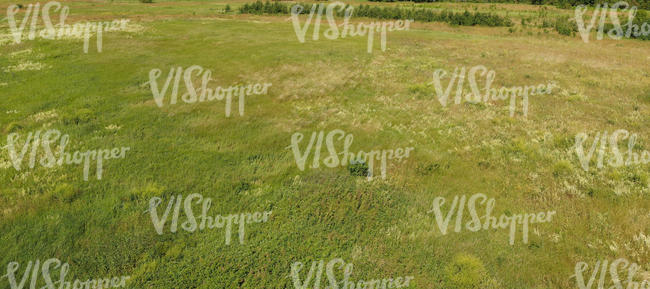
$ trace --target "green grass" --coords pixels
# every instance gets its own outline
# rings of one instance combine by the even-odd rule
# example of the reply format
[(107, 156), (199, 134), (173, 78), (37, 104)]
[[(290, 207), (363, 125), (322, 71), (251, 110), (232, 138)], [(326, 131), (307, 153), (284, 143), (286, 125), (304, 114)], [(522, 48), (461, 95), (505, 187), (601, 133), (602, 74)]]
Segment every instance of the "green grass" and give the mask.
[[(19, 170), (0, 168), (0, 265), (55, 257), (71, 264), (69, 279), (132, 275), (128, 288), (293, 288), (289, 275), (291, 263), (338, 258), (354, 264), (353, 280), (413, 275), (412, 288), (474, 288), (480, 284), (502, 288), (575, 288), (574, 264), (623, 257), (642, 265), (649, 272), (650, 247), (634, 238), (640, 234), (650, 235), (648, 165), (583, 172), (572, 147), (576, 133), (623, 129), (640, 134), (637, 142), (650, 147), (650, 104), (648, 100), (648, 42), (628, 40), (583, 43), (580, 38), (551, 34), (530, 36), (523, 32), (509, 33), (506, 28), (454, 27), (438, 23), (414, 23), (410, 31), (390, 32), (385, 53), (375, 44), (372, 55), (366, 52), (366, 37), (299, 42), (286, 16), (219, 15), (228, 2), (234, 10), (247, 1), (196, 1), (143, 3), (133, 2), (70, 2), (70, 21), (129, 18), (144, 31), (105, 33), (103, 52), (98, 54), (92, 40), (88, 55), (83, 53), (81, 40), (36, 40), (0, 47), (0, 116), (0, 146), (4, 146), (8, 132), (26, 133), (52, 127), (70, 135), (69, 151), (124, 146), (132, 147), (125, 159), (106, 161), (102, 180), (83, 181), (81, 166)], [(338, 129), (354, 135), (353, 151), (413, 146), (416, 150), (403, 162), (389, 162), (388, 178), (366, 181), (365, 177), (352, 175), (347, 167), (299, 170), (289, 149), (291, 134)], [(543, 84), (555, 79), (561, 88), (550, 95), (531, 97), (528, 119), (518, 109), (514, 118), (509, 117), (506, 103), (498, 101), (483, 105), (450, 105), (443, 109), (427, 84), (434, 70), (483, 65), (496, 71), (495, 86)], [(210, 215), (273, 210), (269, 223), (247, 226), (246, 243), (225, 245), (223, 230), (157, 235), (146, 211), (150, 197), (196, 194), (213, 199)], [(150, 69), (161, 68), (164, 77), (172, 66), (188, 67), (195, 64), (212, 70), (213, 86), (261, 82), (273, 83), (268, 95), (247, 97), (245, 116), (224, 117), (224, 101), (156, 106), (146, 83)], [(495, 215), (557, 211), (553, 222), (535, 225), (528, 244), (508, 245), (507, 229), (441, 234), (429, 209), (434, 198), (483, 193), (496, 199)], [(46, 69), (5, 73), (3, 68), (28, 61), (46, 64)], [(486, 7), (490, 4), (434, 3), (426, 6)], [(519, 14), (521, 9), (535, 10), (535, 6), (497, 4)], [(7, 21), (1, 21), (0, 31), (8, 31)], [(35, 118), (36, 114), (50, 111), (49, 117)], [(8, 160), (5, 149), (1, 151), (0, 162)], [(5, 279), (0, 279), (0, 288), (9, 288)], [(619, 246), (616, 252), (609, 248), (613, 241)], [(1, 2), (2, 12), (11, 3)], [(628, 194), (614, 194), (622, 187)]]

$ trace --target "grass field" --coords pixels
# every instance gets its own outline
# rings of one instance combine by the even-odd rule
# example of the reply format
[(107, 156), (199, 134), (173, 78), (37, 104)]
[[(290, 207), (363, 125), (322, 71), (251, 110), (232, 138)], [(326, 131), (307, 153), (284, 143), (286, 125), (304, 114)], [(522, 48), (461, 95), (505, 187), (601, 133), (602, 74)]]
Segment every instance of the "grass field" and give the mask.
[[(414, 21), (408, 31), (388, 32), (386, 52), (380, 49), (377, 39), (371, 54), (366, 51), (367, 37), (311, 40), (311, 27), (305, 43), (299, 43), (289, 15), (249, 15), (236, 12), (246, 1), (157, 1), (151, 4), (116, 1), (65, 1), (70, 11), (66, 23), (130, 19), (126, 30), (104, 33), (101, 54), (92, 36), (88, 53), (83, 52), (83, 39), (48, 40), (39, 38), (13, 43), (7, 19), (0, 21), (0, 150), (0, 268), (11, 262), (21, 263), (15, 278), (20, 279), (28, 261), (56, 258), (71, 265), (67, 280), (129, 275), (126, 288), (294, 288), (290, 270), (294, 262), (304, 262), (303, 279), (312, 261), (340, 258), (354, 264), (353, 281), (413, 275), (410, 288), (486, 288), (533, 289), (577, 288), (574, 268), (581, 260), (589, 264), (586, 279), (597, 261), (624, 258), (641, 266), (635, 280), (650, 279), (650, 164), (582, 169), (574, 148), (576, 134), (587, 133), (587, 147), (598, 132), (624, 130), (638, 134), (635, 151), (650, 150), (650, 42), (626, 39), (583, 42), (578, 35), (566, 36), (541, 28), (522, 26), (519, 18), (538, 14), (539, 6), (512, 4), (437, 3), (423, 4), (348, 2), (357, 5), (415, 5), (460, 11), (477, 9), (512, 16), (515, 27), (472, 27)], [(351, 152), (414, 147), (409, 158), (388, 162), (387, 178), (355, 176), (344, 166), (299, 170), (290, 147), (293, 133), (304, 133), (301, 151), (313, 132), (339, 130), (354, 135)], [(430, 210), (435, 197), (447, 197), (446, 213), (453, 197), (481, 193), (497, 200), (494, 215), (557, 211), (552, 222), (532, 225), (527, 245), (518, 234), (514, 245), (508, 245), (508, 229), (441, 233)], [(552, 93), (530, 97), (528, 116), (522, 115), (520, 103), (511, 118), (506, 101), (441, 105), (431, 84), (433, 71), (482, 65), (496, 72), (493, 87), (536, 85), (555, 81), (559, 87)], [(236, 110), (226, 118), (224, 100), (157, 106), (148, 83), (151, 69), (161, 69), (160, 87), (171, 68), (194, 65), (212, 70), (212, 86), (272, 82), (267, 94), (247, 96), (243, 117)], [(233, 241), (226, 246), (223, 229), (172, 233), (156, 234), (148, 209), (151, 197), (163, 198), (159, 216), (172, 196), (198, 193), (213, 200), (210, 215), (273, 211), (267, 223), (247, 225), (245, 242), (241, 245), (233, 228)], [(20, 149), (28, 133), (55, 129), (71, 137), (66, 152), (130, 146), (124, 158), (105, 161), (101, 181), (91, 165), (89, 181), (83, 179), (83, 165), (42, 166), (13, 168), (7, 147), (9, 134), (18, 132)], [(574, 11), (547, 7), (548, 14), (572, 16)], [(0, 0), (3, 19), (9, 6), (17, 3)], [(0, 278), (0, 288), (11, 288), (7, 278)], [(372, 22), (366, 18), (352, 18), (353, 22)], [(223, 12), (228, 3), (233, 12)], [(627, 151), (627, 140), (619, 145)]]

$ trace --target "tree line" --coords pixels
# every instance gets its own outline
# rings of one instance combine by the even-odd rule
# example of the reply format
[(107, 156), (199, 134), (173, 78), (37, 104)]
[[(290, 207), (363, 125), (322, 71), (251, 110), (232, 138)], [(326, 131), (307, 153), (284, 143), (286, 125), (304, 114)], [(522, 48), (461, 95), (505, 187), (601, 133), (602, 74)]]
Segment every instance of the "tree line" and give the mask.
[[(600, 4), (608, 3), (610, 5), (618, 1), (616, 0), (607, 1), (605, 0), (473, 0), (469, 1), (459, 0), (443, 0), (439, 1), (435, 0), (368, 0), (375, 2), (398, 2), (403, 1), (420, 3), (423, 2), (461, 2), (484, 3), (517, 3), (539, 5), (552, 5), (561, 8), (570, 8), (582, 5), (594, 6)], [(650, 0), (624, 0), (632, 6), (635, 6), (641, 9), (650, 9)]]
[[(352, 17), (363, 17), (383, 19), (409, 19), (422, 22), (445, 22), (453, 25), (472, 26), (488, 26), (492, 27), (505, 26), (512, 26), (513, 23), (510, 18), (491, 13), (477, 11), (473, 12), (466, 11), (462, 12), (457, 12), (445, 10), (441, 11), (434, 11), (433, 9), (425, 8), (384, 7), (365, 5), (355, 7), (348, 5), (342, 10), (336, 9), (335, 14), (340, 17), (345, 16), (345, 10), (351, 7), (353, 12)], [(245, 14), (291, 14), (291, 7), (296, 4), (276, 2), (265, 2), (257, 1), (257, 2), (240, 6), (239, 12)], [(301, 14), (309, 14), (313, 6), (319, 4), (302, 3), (303, 8)]]
[[(603, 0), (525, 0), (518, 3), (528, 3), (536, 5), (553, 5), (562, 8), (570, 8), (575, 7), (581, 5), (593, 6), (606, 3), (611, 5), (619, 1), (617, 0), (613, 0), (609, 1)], [(640, 9), (650, 9), (650, 0), (623, 0), (632, 6), (635, 6)], [(503, 2), (513, 2), (507, 0)], [(513, 1), (516, 3), (518, 1)]]

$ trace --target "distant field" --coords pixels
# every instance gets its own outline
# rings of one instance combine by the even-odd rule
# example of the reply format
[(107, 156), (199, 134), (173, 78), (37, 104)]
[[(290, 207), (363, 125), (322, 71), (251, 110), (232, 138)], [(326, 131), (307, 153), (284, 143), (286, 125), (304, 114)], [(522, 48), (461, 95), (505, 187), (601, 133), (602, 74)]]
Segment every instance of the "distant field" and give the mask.
[[(596, 134), (624, 129), (639, 136), (633, 149), (638, 152), (650, 149), (650, 41), (602, 39), (584, 43), (579, 35), (564, 36), (550, 29), (521, 25), (521, 18), (538, 16), (540, 6), (518, 4), (345, 2), (357, 5), (413, 5), (444, 10), (489, 12), (512, 17), (514, 27), (453, 26), (438, 22), (411, 22), (410, 30), (388, 32), (385, 52), (381, 50), (377, 33), (372, 53), (367, 52), (367, 37), (312, 40), (313, 25), (307, 30), (305, 43), (299, 43), (289, 15), (241, 15), (237, 8), (253, 1), (157, 1), (151, 4), (135, 2), (65, 1), (71, 10), (66, 23), (131, 19), (125, 30), (103, 33), (102, 53), (96, 50), (96, 37), (90, 38), (88, 54), (83, 52), (83, 39), (48, 40), (39, 38), (13, 43), (6, 18), (0, 21), (0, 133), (0, 211), (0, 276), (9, 262), (20, 262), (17, 279), (21, 278), (28, 260), (56, 258), (71, 265), (67, 280), (111, 276), (130, 276), (125, 288), (295, 288), (290, 274), (293, 262), (303, 262), (302, 279), (313, 261), (339, 258), (354, 264), (353, 281), (413, 275), (410, 288), (476, 288), (541, 289), (576, 288), (575, 263), (586, 261), (588, 279), (596, 261), (623, 258), (640, 265), (636, 280), (650, 279), (650, 164), (583, 169), (574, 150), (576, 133), (587, 133), (586, 149)], [(293, 133), (303, 133), (302, 151), (313, 132), (339, 130), (354, 135), (351, 152), (414, 147), (410, 157), (387, 163), (387, 178), (356, 176), (348, 166), (299, 169), (290, 146)], [(210, 215), (273, 211), (267, 223), (247, 225), (244, 244), (240, 244), (235, 226), (228, 246), (222, 229), (171, 233), (157, 234), (147, 211), (151, 197), (162, 197), (159, 216), (172, 196), (197, 193), (213, 200)], [(509, 229), (453, 232), (455, 217), (446, 236), (441, 233), (430, 210), (435, 197), (446, 197), (445, 214), (454, 197), (481, 193), (497, 200), (493, 215), (557, 211), (551, 222), (531, 225), (528, 244), (523, 244), (519, 230), (514, 245), (509, 244)], [(496, 73), (492, 87), (558, 84), (551, 94), (530, 96), (527, 117), (518, 98), (514, 115), (510, 117), (507, 100), (441, 105), (431, 82), (434, 71), (482, 65)], [(267, 94), (246, 96), (244, 116), (238, 114), (238, 99), (234, 97), (232, 114), (226, 118), (224, 100), (157, 105), (148, 83), (151, 70), (160, 68), (159, 89), (172, 68), (196, 65), (212, 71), (211, 87), (270, 82)], [(83, 180), (83, 165), (28, 168), (29, 151), (21, 170), (14, 169), (6, 145), (10, 133), (20, 134), (19, 150), (29, 132), (57, 129), (70, 137), (67, 152), (130, 146), (124, 158), (104, 161), (101, 181), (91, 165), (89, 181)], [(550, 16), (573, 16), (573, 11), (544, 6)], [(1, 19), (13, 2), (0, 0)], [(0, 288), (10, 288), (7, 278), (0, 277)], [(352, 23), (377, 21), (369, 18), (352, 18)], [(199, 88), (201, 78), (195, 75), (193, 84)], [(324, 16), (321, 30), (328, 27)], [(619, 144), (627, 151), (627, 140)], [(321, 288), (328, 284), (324, 275)], [(466, 83), (463, 93), (471, 92)]]

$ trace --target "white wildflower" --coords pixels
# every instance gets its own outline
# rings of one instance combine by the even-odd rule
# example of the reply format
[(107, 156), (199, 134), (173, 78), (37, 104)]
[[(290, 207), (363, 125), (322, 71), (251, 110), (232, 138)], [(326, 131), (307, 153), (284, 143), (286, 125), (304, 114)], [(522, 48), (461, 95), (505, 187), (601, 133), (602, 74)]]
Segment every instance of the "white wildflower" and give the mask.
[(114, 125), (116, 124), (113, 124), (106, 126), (105, 129), (111, 131), (116, 131), (122, 128), (120, 127), (122, 126)]
[(610, 250), (615, 252), (618, 251), (619, 247), (617, 243), (615, 241), (611, 241), (611, 244), (609, 244), (609, 248)]
[(40, 112), (36, 114), (30, 116), (29, 119), (38, 122), (51, 119), (53, 118), (57, 118), (59, 116), (58, 115), (54, 109), (48, 111)]
[(29, 62), (22, 63), (4, 68), (4, 72), (8, 73), (12, 72), (27, 71), (36, 71), (41, 70), (47, 68), (49, 68), (49, 66), (45, 64), (36, 62), (36, 63), (27, 61)]
[(551, 241), (555, 243), (558, 243), (560, 240), (560, 235), (556, 233), (553, 234), (549, 237), (551, 237)]

